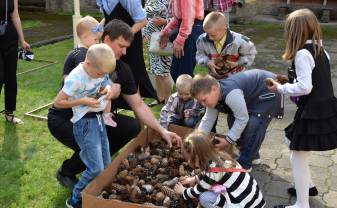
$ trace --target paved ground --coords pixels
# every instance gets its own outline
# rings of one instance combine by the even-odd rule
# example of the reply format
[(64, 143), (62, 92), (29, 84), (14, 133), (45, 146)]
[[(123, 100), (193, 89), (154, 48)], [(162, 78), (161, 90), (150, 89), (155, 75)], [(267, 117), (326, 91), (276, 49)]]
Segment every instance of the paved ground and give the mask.
[[(288, 204), (292, 203), (297, 199), (294, 197), (292, 198), (287, 194), (286, 189), (292, 186), (292, 174), (289, 157), (289, 150), (284, 142), (284, 129), (292, 120), (296, 107), (286, 97), (285, 108), (285, 117), (281, 120), (273, 120), (268, 129), (266, 137), (260, 151), (261, 157), (263, 161), (261, 165), (254, 166), (252, 173), (258, 181), (267, 201), (267, 208), (272, 207), (277, 204)], [(319, 195), (315, 197), (310, 197), (310, 206), (313, 208), (332, 207), (337, 208), (337, 150), (332, 151), (320, 152), (312, 152), (310, 159), (310, 165), (312, 177), (319, 191)], [(256, 58), (254, 67), (259, 68), (273, 69), (277, 71), (282, 71), (281, 68), (286, 69), (287, 65), (281, 60), (280, 56), (282, 52), (279, 45), (282, 41), (279, 35), (268, 37), (256, 44), (259, 53)], [(326, 48), (330, 55), (331, 59), (333, 83), (336, 95), (337, 83), (337, 46), (336, 39), (329, 39), (324, 41)], [(218, 132), (223, 132), (227, 129), (226, 122), (226, 116), (222, 115), (217, 127)], [(247, 33), (247, 35), (255, 33), (257, 31), (244, 29), (242, 31)], [(283, 73), (287, 72), (283, 70)]]

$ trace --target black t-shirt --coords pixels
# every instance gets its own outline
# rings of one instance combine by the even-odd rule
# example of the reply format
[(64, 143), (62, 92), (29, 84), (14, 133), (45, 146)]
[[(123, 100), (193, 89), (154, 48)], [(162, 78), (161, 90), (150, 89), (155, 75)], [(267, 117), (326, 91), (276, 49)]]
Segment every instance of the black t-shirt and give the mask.
[[(134, 79), (133, 74), (128, 64), (120, 60), (118, 60), (116, 64), (116, 71), (110, 75), (111, 80), (115, 83), (117, 83), (121, 85), (121, 94), (132, 95), (137, 93), (137, 86)], [(119, 98), (112, 100), (112, 106), (111, 110), (113, 111), (117, 109), (117, 108), (130, 109), (129, 105), (126, 102), (120, 94)]]
[(88, 49), (83, 47), (78, 47), (80, 48), (76, 48), (69, 52), (66, 58), (64, 65), (63, 71), (63, 75), (69, 75), (70, 72), (75, 68), (82, 62), (84, 62), (86, 55)]

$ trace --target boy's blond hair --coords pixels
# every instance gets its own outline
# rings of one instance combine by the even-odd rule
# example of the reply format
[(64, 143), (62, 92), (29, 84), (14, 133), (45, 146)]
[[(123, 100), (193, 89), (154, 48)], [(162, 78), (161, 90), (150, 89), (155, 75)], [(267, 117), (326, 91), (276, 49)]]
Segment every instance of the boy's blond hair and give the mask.
[(82, 18), (81, 18), (76, 26), (76, 30), (77, 36), (81, 39), (82, 36), (83, 38), (83, 35), (88, 34), (92, 29), (93, 28), (99, 24), (99, 22), (94, 18), (90, 16), (86, 16)]
[(220, 27), (226, 27), (228, 26), (226, 20), (226, 18), (223, 13), (219, 12), (210, 12), (205, 18), (203, 24), (203, 29), (206, 31), (215, 26)]
[(191, 88), (191, 95), (194, 97), (200, 94), (201, 93), (207, 93), (211, 92), (212, 86), (218, 86), (219, 84), (217, 80), (211, 76), (207, 74), (197, 74), (193, 79), (192, 85)]
[(95, 68), (100, 68), (98, 69), (102, 70), (107, 73), (110, 73), (114, 71), (116, 66), (116, 61), (114, 53), (112, 49), (107, 45), (103, 43), (99, 43), (101, 44), (95, 44), (89, 47), (89, 48), (87, 52), (85, 62), (89, 61)]
[(286, 20), (284, 28), (284, 36), (286, 43), (286, 47), (283, 56), (284, 60), (294, 60), (297, 52), (299, 50), (304, 46), (307, 40), (312, 40), (312, 44), (314, 49), (314, 54), (316, 58), (321, 52), (321, 31), (319, 22), (317, 18), (313, 12), (308, 9), (301, 9), (290, 13)]
[(190, 75), (186, 74), (183, 74), (181, 75), (177, 78), (176, 85), (177, 90), (190, 90), (192, 83), (193, 79)]

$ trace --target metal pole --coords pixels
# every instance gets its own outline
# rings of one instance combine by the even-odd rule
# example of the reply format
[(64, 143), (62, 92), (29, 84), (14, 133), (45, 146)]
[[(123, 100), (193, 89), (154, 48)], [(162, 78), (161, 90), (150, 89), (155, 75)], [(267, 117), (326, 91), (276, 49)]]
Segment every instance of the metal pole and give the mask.
[(73, 31), (74, 43), (74, 47), (78, 47), (77, 46), (79, 42), (78, 38), (76, 34), (76, 26), (78, 22), (82, 17), (80, 14), (80, 1), (78, 0), (74, 0), (74, 15), (72, 16), (73, 18)]
[(323, 6), (326, 6), (327, 4), (327, 0), (324, 0), (323, 2)]

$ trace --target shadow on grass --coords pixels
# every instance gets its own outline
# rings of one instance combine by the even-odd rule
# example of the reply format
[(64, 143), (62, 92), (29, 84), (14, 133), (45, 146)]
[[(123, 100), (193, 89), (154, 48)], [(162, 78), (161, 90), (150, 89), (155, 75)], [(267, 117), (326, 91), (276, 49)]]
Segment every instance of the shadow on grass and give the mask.
[(23, 162), (21, 161), (19, 149), (19, 138), (18, 138), (16, 126), (8, 123), (4, 121), (3, 127), (4, 125), (4, 130), (3, 139), (1, 137), (0, 141), (3, 140), (0, 154), (0, 162), (1, 166), (0, 171), (0, 183), (2, 188), (0, 190), (0, 196), (1, 206), (6, 207), (16, 207), (20, 199), (21, 191), (21, 178), (23, 174)]

